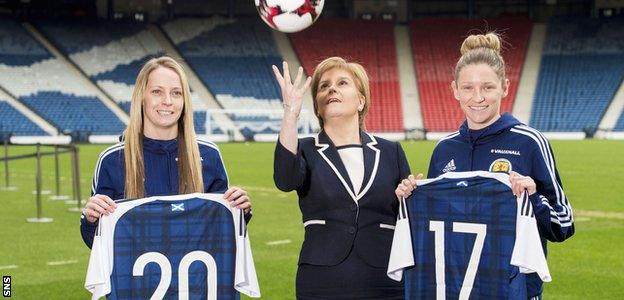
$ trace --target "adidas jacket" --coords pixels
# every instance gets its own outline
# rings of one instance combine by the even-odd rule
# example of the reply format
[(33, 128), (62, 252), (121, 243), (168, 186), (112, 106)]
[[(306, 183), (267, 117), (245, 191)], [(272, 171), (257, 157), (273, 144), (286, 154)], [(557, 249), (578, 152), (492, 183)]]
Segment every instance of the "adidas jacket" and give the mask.
[[(176, 140), (155, 140), (144, 137), (143, 141), (145, 173), (145, 197), (165, 195), (175, 195), (179, 194), (177, 162), (178, 145)], [(106, 195), (115, 200), (124, 198), (125, 177), (124, 164), (123, 142), (105, 149), (100, 155), (94, 172), (91, 195), (98, 194)], [(228, 177), (218, 147), (212, 142), (197, 140), (202, 164), (202, 172), (204, 184), (204, 193), (224, 193), (228, 188)], [(82, 215), (80, 228), (83, 240), (87, 246), (91, 247), (97, 224), (91, 224)]]
[[(572, 208), (564, 193), (551, 148), (546, 138), (538, 131), (522, 123), (509, 114), (503, 114), (496, 122), (479, 131), (470, 131), (465, 121), (458, 131), (440, 140), (433, 152), (429, 166), (428, 177), (432, 178), (451, 171), (473, 171), (482, 170), (494, 172), (505, 172), (514, 171), (525, 176), (529, 176), (536, 182), (537, 192), (529, 197), (535, 212), (544, 250), (546, 254), (546, 241), (561, 242), (573, 235), (574, 231)], [(541, 294), (541, 280), (534, 274), (530, 274), (527, 278), (528, 295), (533, 296)]]

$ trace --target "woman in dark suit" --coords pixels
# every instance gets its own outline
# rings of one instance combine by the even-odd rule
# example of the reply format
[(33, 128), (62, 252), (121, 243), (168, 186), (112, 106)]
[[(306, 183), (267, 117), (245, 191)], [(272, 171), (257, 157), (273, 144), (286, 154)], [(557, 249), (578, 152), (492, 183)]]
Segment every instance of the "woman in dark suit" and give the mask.
[[(291, 81), (287, 62), (283, 64), (283, 76), (277, 67), (273, 65), (273, 70), (282, 90), (284, 113), (281, 130), (275, 152), (274, 169), (275, 184), (282, 191), (297, 190), (305, 231), (305, 236), (299, 259), (296, 286), (297, 299), (403, 299), (403, 282), (393, 282), (386, 274), (393, 235), (399, 204), (395, 195), (395, 189), (401, 180), (409, 175), (410, 169), (400, 144), (372, 136), (365, 131), (364, 120), (370, 105), (369, 79), (363, 67), (338, 57), (331, 57), (317, 65), (314, 74), (303, 83), (303, 69), (299, 68), (295, 81)], [(311, 85), (314, 102), (314, 110), (322, 129), (316, 137), (297, 139), (297, 122), (302, 104), (302, 96)]]

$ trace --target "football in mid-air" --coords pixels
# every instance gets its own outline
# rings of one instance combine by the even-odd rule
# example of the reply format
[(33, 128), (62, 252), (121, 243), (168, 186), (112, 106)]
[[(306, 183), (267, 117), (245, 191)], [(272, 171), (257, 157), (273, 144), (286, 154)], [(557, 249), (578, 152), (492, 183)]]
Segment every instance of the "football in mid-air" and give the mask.
[(261, 18), (266, 23), (272, 28), (279, 31), (287, 33), (297, 32), (305, 29), (314, 23), (321, 14), (325, 0), (254, 0), (256, 7)]

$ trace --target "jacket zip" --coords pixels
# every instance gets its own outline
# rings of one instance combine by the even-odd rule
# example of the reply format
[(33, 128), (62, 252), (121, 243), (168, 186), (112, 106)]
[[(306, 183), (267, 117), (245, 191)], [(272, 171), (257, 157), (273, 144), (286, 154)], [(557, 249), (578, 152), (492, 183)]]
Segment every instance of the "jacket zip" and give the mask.
[(470, 152), (470, 171), (474, 171), (473, 165), (474, 153), (475, 148), (475, 144), (474, 142), (470, 144), (471, 151)]

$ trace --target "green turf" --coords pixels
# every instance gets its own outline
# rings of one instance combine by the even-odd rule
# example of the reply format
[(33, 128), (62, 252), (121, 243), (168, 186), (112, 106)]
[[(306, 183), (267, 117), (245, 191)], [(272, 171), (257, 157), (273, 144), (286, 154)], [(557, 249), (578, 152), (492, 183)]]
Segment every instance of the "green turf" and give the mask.
[[(546, 284), (545, 296), (549, 298), (566, 299), (582, 298), (615, 299), (621, 297), (621, 284), (624, 280), (624, 260), (621, 255), (621, 248), (624, 244), (624, 203), (618, 201), (624, 193), (621, 175), (624, 170), (623, 141), (588, 140), (584, 141), (562, 141), (552, 142), (566, 193), (576, 211), (619, 212), (615, 217), (588, 217), (581, 213), (576, 214), (576, 234), (563, 244), (549, 244), (549, 265), (554, 282)], [(26, 223), (26, 218), (36, 216), (35, 197), (31, 192), (35, 186), (35, 164), (33, 159), (10, 162), (10, 183), (18, 187), (18, 191), (0, 191), (0, 266), (17, 265), (17, 269), (0, 269), (0, 274), (13, 276), (13, 298), (18, 299), (86, 299), (89, 295), (83, 287), (89, 252), (79, 236), (79, 214), (66, 211), (70, 206), (61, 201), (42, 200), (44, 216), (54, 218), (54, 222), (45, 224)], [(254, 257), (264, 299), (294, 299), (294, 281), (298, 254), (303, 232), (296, 194), (279, 192), (272, 183), (272, 166), (273, 144), (263, 143), (220, 144), (231, 183), (245, 187), (251, 193), (254, 209), (254, 216), (249, 228)], [(97, 155), (106, 145), (82, 145), (80, 151), (82, 197), (86, 199), (90, 190), (90, 182)], [(403, 142), (413, 172), (426, 172), (429, 158), (435, 142)], [(45, 157), (43, 161), (44, 189), (55, 191), (53, 157)], [(62, 159), (62, 193), (70, 193), (68, 158), (66, 154)], [(11, 155), (32, 151), (33, 147), (11, 147)], [(292, 243), (269, 246), (266, 242), (289, 239)], [(70, 264), (55, 266), (46, 265), (52, 261), (76, 261)], [(0, 165), (0, 186), (4, 186), (4, 167)]]

